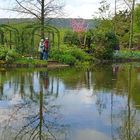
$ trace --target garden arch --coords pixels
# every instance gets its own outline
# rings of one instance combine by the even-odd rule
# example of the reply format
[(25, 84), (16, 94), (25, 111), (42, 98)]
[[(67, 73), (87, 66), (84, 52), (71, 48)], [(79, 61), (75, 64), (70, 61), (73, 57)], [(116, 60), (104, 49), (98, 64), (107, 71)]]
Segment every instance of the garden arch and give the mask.
[(4, 43), (4, 34), (3, 30), (0, 29), (0, 43), (3, 47)]
[[(31, 39), (31, 43), (30, 41), (32, 48), (34, 48), (34, 44), (35, 40), (34, 37), (36, 35), (38, 35), (40, 39), (41, 37), (42, 36), (35, 33), (43, 27), (42, 26), (37, 24), (35, 25), (29, 25), (24, 28), (21, 35), (21, 38), (23, 46), (26, 46), (26, 37), (29, 30), (30, 30)], [(54, 38), (56, 34), (57, 38), (57, 46), (59, 49), (60, 45), (60, 34), (58, 29), (54, 27), (49, 25), (45, 25), (43, 28), (44, 28), (44, 32), (48, 34), (47, 36), (51, 39), (52, 44), (51, 46), (53, 47), (55, 43), (54, 42)]]
[[(0, 29), (1, 41), (0, 40), (1, 45), (4, 45), (6, 42), (8, 46), (9, 45), (10, 49), (12, 48), (12, 44), (14, 44), (16, 48), (17, 46), (18, 48), (20, 39), (19, 32), (16, 28), (15, 28), (11, 26), (5, 24), (1, 24), (3, 25), (0, 25)], [(8, 31), (9, 35), (8, 33), (9, 36), (7, 37), (6, 35), (8, 34), (6, 34)], [(8, 42), (7, 40), (9, 40), (9, 43)], [(13, 38), (13, 40), (11, 39)], [(14, 40), (14, 42), (12, 41)], [(14, 36), (14, 38), (13, 37)]]

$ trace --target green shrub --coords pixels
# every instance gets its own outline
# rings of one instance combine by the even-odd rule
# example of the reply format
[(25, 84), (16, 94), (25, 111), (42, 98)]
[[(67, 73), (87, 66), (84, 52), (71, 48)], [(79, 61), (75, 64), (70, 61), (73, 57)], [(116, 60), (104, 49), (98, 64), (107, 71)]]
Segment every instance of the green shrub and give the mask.
[(113, 58), (114, 48), (114, 47), (118, 45), (118, 40), (114, 33), (109, 31), (110, 32), (100, 33), (96, 36), (95, 41), (96, 47), (94, 49), (94, 57), (100, 59), (111, 59)]
[(71, 48), (70, 52), (77, 60), (82, 61), (89, 60), (90, 58), (86, 53), (79, 48), (75, 47)]
[(11, 63), (16, 60), (19, 56), (15, 51), (5, 47), (1, 47), (0, 50), (0, 60), (3, 60), (7, 62), (7, 63)]
[(8, 50), (7, 48), (1, 47), (0, 48), (0, 60), (5, 60)]
[(75, 61), (76, 63), (76, 58), (70, 54), (63, 54), (63, 56), (62, 54), (60, 58), (59, 56), (59, 61), (66, 64), (73, 65), (74, 65)]
[(63, 38), (65, 44), (74, 45), (79, 45), (79, 43), (78, 34), (76, 32), (70, 31), (66, 31), (68, 32), (65, 32), (64, 36), (64, 40)]
[(79, 48), (75, 47), (67, 47), (65, 44), (63, 47), (62, 45), (59, 49), (55, 47), (51, 49), (50, 53), (49, 54), (50, 58), (55, 60), (59, 60), (57, 61), (67, 64), (74, 65), (76, 61), (86, 61), (90, 59), (90, 55), (89, 57), (84, 51)]

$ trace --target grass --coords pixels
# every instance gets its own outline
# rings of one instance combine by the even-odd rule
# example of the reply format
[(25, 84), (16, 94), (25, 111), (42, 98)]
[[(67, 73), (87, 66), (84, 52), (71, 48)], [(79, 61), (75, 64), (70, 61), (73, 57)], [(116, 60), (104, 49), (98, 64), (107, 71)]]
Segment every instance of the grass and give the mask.
[(16, 60), (13, 64), (20, 65), (28, 65), (29, 67), (42, 66), (47, 66), (47, 61), (44, 60), (40, 60), (31, 58), (27, 58), (23, 57), (25, 58), (20, 58)]

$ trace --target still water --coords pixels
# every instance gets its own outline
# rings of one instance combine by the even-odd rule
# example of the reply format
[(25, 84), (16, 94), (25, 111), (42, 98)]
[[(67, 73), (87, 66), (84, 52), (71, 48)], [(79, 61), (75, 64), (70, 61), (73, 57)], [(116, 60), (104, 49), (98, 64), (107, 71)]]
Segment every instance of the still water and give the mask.
[(71, 68), (51, 70), (41, 69), (12, 69), (8, 70), (2, 69), (0, 71), (0, 140), (140, 140), (140, 64), (130, 63), (128, 64), (117, 64), (101, 66), (94, 66), (93, 68), (85, 70), (79, 70)]

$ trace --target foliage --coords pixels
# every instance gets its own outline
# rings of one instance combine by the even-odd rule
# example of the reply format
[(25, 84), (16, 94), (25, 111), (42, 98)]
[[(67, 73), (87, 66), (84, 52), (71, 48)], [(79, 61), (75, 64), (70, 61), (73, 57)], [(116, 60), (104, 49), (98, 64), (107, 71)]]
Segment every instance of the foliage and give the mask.
[(1, 47), (0, 50), (0, 60), (3, 60), (7, 62), (7, 63), (11, 63), (15, 61), (19, 56), (15, 51), (16, 50), (12, 50), (10, 49), (5, 47)]
[(83, 51), (79, 48), (75, 47), (69, 47), (65, 45), (61, 46), (59, 50), (56, 47), (51, 49), (50, 54), (50, 58), (55, 60), (59, 60), (57, 61), (67, 64), (73, 65), (77, 62), (75, 61), (86, 61), (90, 59), (90, 57)]
[[(89, 39), (88, 40), (88, 42), (91, 38), (93, 34), (94, 33), (90, 31), (86, 32), (77, 32), (69, 30), (70, 31), (65, 32), (64, 36), (64, 40), (63, 38), (65, 44), (67, 44), (71, 46), (71, 45), (75, 45), (79, 47), (85, 47), (86, 43), (85, 45), (86, 41), (85, 43), (85, 38)], [(87, 45), (89, 45), (88, 43)]]
[(47, 61), (34, 59), (31, 57), (20, 57), (22, 58), (18, 58), (14, 63), (15, 64), (26, 65), (33, 66), (37, 65), (38, 66), (46, 66), (47, 65)]
[(64, 42), (65, 44), (74, 45), (79, 45), (78, 34), (75, 32), (69, 30), (65, 32), (64, 37)]
[(122, 11), (118, 11), (120, 12), (115, 15), (117, 16), (114, 16), (112, 20), (113, 20), (114, 23), (115, 21), (116, 34), (119, 39), (121, 49), (122, 48), (127, 48), (129, 43), (129, 39), (130, 25), (130, 11), (126, 10)]
[(110, 4), (105, 0), (101, 0), (100, 3), (100, 7), (98, 8), (99, 12), (98, 15), (99, 13), (100, 18), (105, 19), (109, 18), (110, 16)]
[(140, 4), (137, 4), (135, 10), (134, 14), (135, 12), (134, 20), (135, 18), (135, 23), (134, 21), (135, 25), (135, 31), (136, 31), (140, 30), (140, 25), (139, 27), (140, 23)]
[(118, 46), (118, 42), (117, 38), (114, 33), (109, 31), (110, 32), (105, 32), (101, 34), (101, 33), (96, 36), (95, 41), (96, 46), (94, 52), (94, 54), (95, 58), (102, 59), (112, 59), (113, 57), (114, 48), (117, 44)]
[(134, 45), (132, 46), (139, 46), (140, 45), (139, 41), (140, 43), (140, 4), (137, 4), (134, 12), (134, 36), (133, 43)]
[(137, 50), (133, 51), (132, 51), (125, 49), (126, 50), (122, 50), (114, 53), (114, 58), (118, 58), (129, 59), (140, 59), (140, 51)]
[[(87, 39), (90, 39), (90, 44), (93, 40), (94, 34), (94, 30), (93, 29), (89, 29), (86, 33)], [(88, 45), (88, 40), (87, 43)]]

